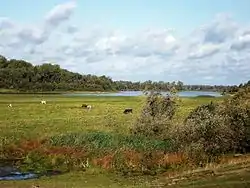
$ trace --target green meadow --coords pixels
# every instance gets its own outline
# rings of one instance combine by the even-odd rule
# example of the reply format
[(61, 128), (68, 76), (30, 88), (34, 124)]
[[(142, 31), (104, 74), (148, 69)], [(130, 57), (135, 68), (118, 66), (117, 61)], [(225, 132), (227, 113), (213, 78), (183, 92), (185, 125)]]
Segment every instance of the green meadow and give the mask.
[[(96, 131), (107, 132), (117, 134), (128, 134), (134, 120), (139, 114), (144, 101), (144, 97), (97, 97), (93, 96), (81, 97), (66, 97), (58, 95), (1, 95), (0, 100), (0, 116), (1, 136), (6, 137), (9, 139), (20, 139), (20, 137), (30, 138), (45, 137), (56, 135), (63, 133)], [(218, 100), (220, 99), (202, 98), (184, 98), (181, 102), (182, 106), (176, 116), (176, 120), (183, 120), (190, 111), (199, 105), (208, 103), (212, 100)], [(123, 110), (128, 107), (133, 108), (133, 114), (124, 115)], [(92, 105), (92, 110), (88, 111), (80, 107), (84, 103)], [(41, 99), (47, 100), (47, 104), (45, 105), (40, 104)], [(13, 104), (13, 108), (8, 108), (9, 103)]]
[[(66, 152), (71, 148), (76, 148), (79, 156), (81, 153), (80, 149), (89, 151), (88, 156), (102, 156), (102, 154), (108, 155), (123, 147), (133, 150), (147, 151), (162, 150), (169, 147), (170, 143), (166, 143), (155, 140), (150, 140), (143, 138), (131, 136), (130, 131), (136, 118), (140, 113), (145, 97), (96, 97), (92, 96), (76, 97), (68, 97), (60, 95), (14, 94), (2, 94), (0, 97), (0, 126), (1, 148), (14, 143), (46, 140), (46, 144), (39, 144), (28, 147), (27, 145), (20, 147), (24, 150), (22, 154), (9, 154), (8, 157), (14, 157), (27, 155), (32, 149), (47, 146), (49, 142), (50, 147), (61, 147), (68, 148)], [(61, 175), (41, 178), (36, 180), (14, 181), (0, 181), (0, 187), (12, 188), (17, 187), (23, 188), (35, 185), (46, 188), (72, 187), (76, 188), (89, 187), (162, 187), (171, 186), (176, 187), (175, 183), (169, 183), (169, 179), (163, 176), (126, 176), (123, 174), (117, 174), (107, 170), (108, 166), (102, 163), (100, 168), (91, 163), (92, 167), (82, 170), (76, 169)], [(185, 180), (177, 185), (181, 187), (209, 187), (217, 186), (222, 188), (225, 184), (229, 187), (242, 187), (250, 183), (250, 178), (249, 163), (235, 163), (237, 170), (232, 165), (227, 168), (223, 166), (218, 167), (217, 171), (223, 171), (219, 175), (202, 177), (198, 176), (192, 176), (189, 181)], [(198, 97), (194, 98), (181, 98), (180, 107), (174, 118), (175, 122), (182, 122), (193, 109), (199, 105), (208, 103), (211, 101), (220, 101), (221, 98)], [(92, 105), (92, 109), (89, 111), (80, 107), (83, 103)], [(128, 107), (133, 108), (133, 114), (123, 114), (123, 110)], [(46, 105), (39, 104), (42, 98), (47, 101)], [(10, 102), (14, 106), (11, 108), (7, 107)], [(5, 149), (1, 155), (6, 157)], [(55, 160), (53, 157), (48, 160)], [(48, 152), (48, 148), (43, 149)], [(120, 165), (119, 168), (125, 168)], [(35, 163), (34, 158), (32, 163)]]

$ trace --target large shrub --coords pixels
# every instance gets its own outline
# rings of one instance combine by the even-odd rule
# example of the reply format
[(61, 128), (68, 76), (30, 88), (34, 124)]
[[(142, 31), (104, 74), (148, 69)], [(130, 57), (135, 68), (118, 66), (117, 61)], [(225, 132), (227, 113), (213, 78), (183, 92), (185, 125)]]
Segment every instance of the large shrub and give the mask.
[(220, 107), (218, 104), (210, 103), (210, 104), (198, 106), (197, 108), (193, 110), (185, 120), (183, 125), (179, 126), (176, 136), (177, 142), (180, 148), (185, 150), (188, 154), (188, 155), (194, 159), (197, 157), (201, 160), (205, 157), (205, 158), (209, 157), (213, 157), (226, 152), (230, 150), (234, 144), (234, 140), (232, 138), (232, 131), (228, 125), (224, 123), (224, 117), (220, 113)]
[(250, 93), (248, 88), (239, 92), (233, 97), (228, 98), (219, 103), (212, 103), (204, 105), (199, 106), (190, 113), (183, 123), (183, 124), (176, 128), (175, 135), (174, 135), (177, 147), (182, 150), (186, 151), (190, 158), (199, 161), (206, 159), (211, 159), (224, 153), (233, 152), (243, 152), (249, 151), (250, 141)]
[(135, 122), (134, 126), (132, 130), (133, 134), (140, 135), (142, 135), (150, 137), (155, 137), (160, 138), (165, 137), (171, 125), (171, 121), (176, 112), (177, 104), (176, 100), (171, 96), (164, 96), (158, 92), (152, 92), (147, 96), (145, 104), (140, 115)]
[(241, 90), (236, 94), (236, 95), (223, 101), (221, 105), (221, 115), (224, 116), (225, 124), (227, 124), (233, 132), (233, 138), (235, 142), (235, 148), (233, 148), (237, 151), (244, 152), (249, 152), (250, 150), (250, 88), (246, 88)]

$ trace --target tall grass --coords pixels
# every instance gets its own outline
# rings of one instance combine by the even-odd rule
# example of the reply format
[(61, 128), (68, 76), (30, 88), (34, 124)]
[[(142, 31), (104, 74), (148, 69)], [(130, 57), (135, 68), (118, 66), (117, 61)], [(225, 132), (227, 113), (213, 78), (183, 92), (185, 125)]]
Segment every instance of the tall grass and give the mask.
[(123, 148), (124, 149), (131, 149), (139, 151), (166, 151), (170, 152), (171, 150), (171, 141), (169, 140), (164, 141), (162, 140), (150, 139), (146, 137), (140, 136), (129, 135), (115, 134), (100, 132), (94, 131), (96, 132), (80, 133), (72, 133), (60, 135), (52, 136), (49, 141), (50, 144), (54, 146), (61, 146), (80, 147), (93, 150), (98, 150), (102, 149), (109, 150), (114, 150)]

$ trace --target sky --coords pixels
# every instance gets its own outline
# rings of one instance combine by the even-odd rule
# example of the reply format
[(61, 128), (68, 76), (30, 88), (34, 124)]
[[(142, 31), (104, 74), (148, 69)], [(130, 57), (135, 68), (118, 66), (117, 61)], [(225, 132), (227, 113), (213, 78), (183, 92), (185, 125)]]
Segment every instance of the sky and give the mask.
[(160, 81), (173, 81), (180, 80), (187, 84), (221, 84), (225, 85), (238, 84), (250, 80), (250, 0), (244, 0), (162, 0), (136, 0), (132, 1), (126, 0), (48, 0), (44, 1), (24, 0), (9, 0), (1, 2), (0, 11), (0, 54), (6, 57), (26, 60), (34, 64), (51, 63), (59, 64), (63, 68), (83, 74), (105, 75), (117, 80), (143, 81), (147, 80)]

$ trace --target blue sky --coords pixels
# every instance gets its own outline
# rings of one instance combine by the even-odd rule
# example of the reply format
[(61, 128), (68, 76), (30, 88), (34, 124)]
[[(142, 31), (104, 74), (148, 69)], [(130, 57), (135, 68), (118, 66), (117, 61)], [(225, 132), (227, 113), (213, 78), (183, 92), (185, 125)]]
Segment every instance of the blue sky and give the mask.
[[(185, 35), (186, 33), (191, 31), (196, 27), (205, 23), (213, 19), (216, 14), (221, 13), (230, 13), (238, 22), (250, 22), (250, 0), (244, 0), (237, 1), (233, 0), (153, 0), (136, 0), (132, 1), (118, 0), (77, 0), (77, 8), (73, 17), (72, 22), (80, 25), (91, 24), (99, 24), (105, 27), (106, 26), (116, 28), (121, 28), (130, 32), (131, 32), (149, 27), (166, 27), (175, 28), (181, 35)], [(58, 4), (68, 2), (68, 0), (48, 0), (44, 1), (24, 0), (9, 0), (1, 2), (0, 13), (0, 17), (8, 17), (21, 22), (35, 22), (40, 21), (47, 12), (53, 7)]]
[(47, 62), (55, 62), (68, 69), (82, 73), (88, 73), (100, 75), (105, 74), (115, 79), (138, 80), (162, 80), (166, 81), (181, 80), (186, 83), (209, 84), (236, 84), (249, 80), (248, 72), (250, 68), (250, 57), (249, 53), (250, 45), (250, 0), (222, 0), (218, 1), (212, 0), (147, 0), (122, 1), (118, 0), (52, 0), (48, 1), (16, 0), (1, 1), (0, 14), (0, 39), (3, 38), (0, 48), (0, 54), (12, 58), (21, 58), (36, 64)]

